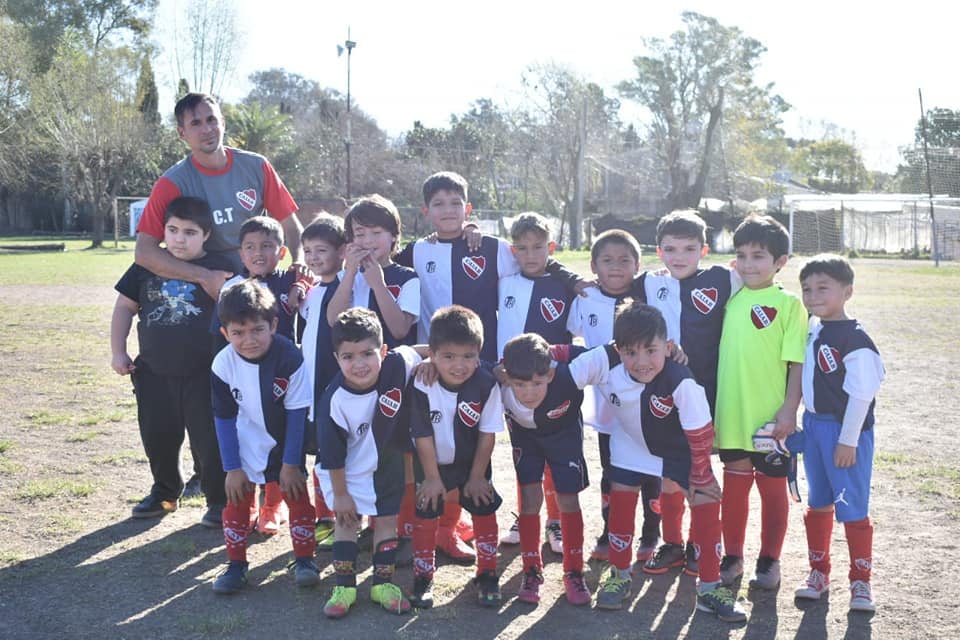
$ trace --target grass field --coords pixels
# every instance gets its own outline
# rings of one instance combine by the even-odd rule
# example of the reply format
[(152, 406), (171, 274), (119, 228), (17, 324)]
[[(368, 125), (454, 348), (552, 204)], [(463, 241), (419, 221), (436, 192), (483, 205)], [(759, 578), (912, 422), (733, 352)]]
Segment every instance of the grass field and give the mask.
[[(888, 374), (877, 404), (877, 437), (872, 512), (875, 525), (874, 580), (880, 608), (875, 616), (848, 615), (842, 526), (834, 528), (834, 582), (830, 600), (800, 609), (792, 600), (794, 584), (806, 574), (801, 505), (793, 505), (783, 562), (784, 584), (777, 594), (742, 592), (751, 622), (733, 628), (692, 610), (693, 579), (670, 574), (653, 579), (637, 574), (629, 610), (611, 614), (571, 607), (562, 598), (559, 559), (547, 552), (545, 599), (535, 608), (512, 600), (519, 585), (519, 558), (515, 548), (501, 547), (504, 604), (500, 611), (479, 610), (467, 585), (472, 570), (443, 565), (437, 573), (437, 608), (411, 616), (393, 617), (368, 603), (369, 554), (362, 554), (361, 601), (345, 622), (326, 621), (319, 610), (333, 583), (328, 557), (318, 557), (324, 581), (319, 591), (296, 591), (285, 568), (291, 554), (288, 534), (252, 541), (251, 589), (233, 598), (216, 598), (208, 585), (224, 563), (222, 536), (197, 526), (203, 504), (193, 500), (162, 521), (128, 520), (129, 509), (149, 488), (149, 470), (139, 442), (130, 383), (109, 370), (109, 319), (115, 295), (112, 286), (132, 260), (131, 242), (115, 249), (86, 250), (86, 240), (68, 240), (66, 253), (0, 253), (0, 359), (6, 379), (0, 389), (0, 637), (11, 638), (259, 638), (264, 635), (348, 637), (471, 638), (501, 637), (614, 638), (690, 637), (701, 638), (957, 638), (960, 634), (952, 600), (955, 567), (960, 566), (960, 461), (954, 453), (955, 416), (960, 415), (960, 385), (951, 370), (960, 352), (960, 264), (858, 259), (856, 291), (848, 310), (862, 321), (881, 349)], [(500, 526), (507, 526), (515, 506), (509, 447), (505, 437), (497, 442), (495, 479), (506, 500)], [(583, 493), (587, 544), (599, 533), (596, 486)], [(559, 254), (565, 264), (586, 274), (589, 270), (586, 253)], [(755, 511), (748, 532), (748, 566), (759, 540)], [(800, 258), (785, 267), (782, 281), (794, 291)], [(597, 470), (595, 436), (588, 434), (585, 450)], [(397, 572), (401, 585), (410, 586), (409, 569)], [(597, 566), (587, 575), (591, 589), (597, 584)], [(38, 240), (5, 238), (1, 244)], [(655, 268), (655, 258), (646, 257), (644, 267)]]

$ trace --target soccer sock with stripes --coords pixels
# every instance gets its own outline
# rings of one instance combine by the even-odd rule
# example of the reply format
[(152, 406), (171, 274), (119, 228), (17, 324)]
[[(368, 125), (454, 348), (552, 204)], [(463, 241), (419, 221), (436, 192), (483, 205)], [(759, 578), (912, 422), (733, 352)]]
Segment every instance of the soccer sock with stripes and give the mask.
[(377, 543), (372, 557), (373, 571), (373, 585), (381, 584), (391, 582), (393, 578), (395, 567), (396, 551), (398, 542), (398, 538), (390, 538)]
[(222, 525), (228, 560), (233, 561), (247, 561), (246, 549), (250, 526), (250, 510), (255, 493), (251, 491), (244, 493), (244, 501), (237, 505), (228, 501), (222, 512)]
[(789, 501), (787, 491), (787, 479), (783, 477), (773, 477), (757, 472), (756, 481), (761, 500), (761, 543), (759, 555), (779, 560), (786, 533), (788, 518)]
[(333, 565), (336, 576), (336, 586), (356, 587), (356, 566), (358, 554), (358, 546), (356, 541), (335, 541), (332, 546)]
[(413, 533), (414, 573), (419, 576), (432, 578), (435, 571), (436, 542), (438, 527), (438, 518), (425, 519), (415, 516)]
[(661, 492), (660, 502), (662, 525), (662, 535), (664, 543), (675, 544), (682, 544), (684, 539), (682, 533), (682, 524), (685, 508), (684, 499), (684, 495), (682, 491), (678, 491), (671, 493)]
[(627, 570), (630, 566), (632, 559), (632, 546), (638, 494), (632, 491), (622, 491), (612, 490), (610, 496), (609, 535), (609, 562), (619, 570)]
[(698, 552), (699, 577), (701, 582), (710, 583), (719, 581), (721, 525), (720, 518), (720, 503), (714, 502), (699, 505), (691, 506), (691, 537)]
[(869, 582), (871, 578), (872, 564), (872, 549), (873, 527), (869, 516), (861, 520), (844, 523), (850, 558), (850, 565), (849, 578), (851, 582), (858, 580)]
[(724, 553), (731, 556), (743, 557), (743, 548), (748, 517), (749, 505), (749, 495), (754, 479), (754, 472), (725, 469), (723, 477), (722, 503), (721, 518)]
[(540, 516), (538, 513), (534, 514), (527, 514), (521, 513), (518, 517), (523, 570), (525, 574), (529, 568), (534, 567), (542, 568), (542, 561), (540, 551), (541, 540), (540, 535)]
[(563, 540), (563, 566), (564, 572), (583, 572), (583, 550), (584, 530), (582, 512), (578, 510), (574, 512), (561, 512), (560, 517)]
[(477, 575), (486, 570), (496, 573), (497, 563), (497, 554), (499, 533), (496, 513), (481, 516), (473, 515), (472, 520), (475, 537), (475, 544), (477, 555)]
[(834, 511), (822, 511), (807, 509), (804, 520), (808, 550), (808, 556), (810, 567), (826, 575), (830, 574), (831, 569), (830, 548), (834, 518)]
[(313, 558), (316, 544), (315, 537), (315, 514), (313, 506), (310, 502), (307, 492), (303, 492), (299, 499), (295, 500), (287, 493), (282, 494), (283, 499), (286, 503), (289, 511), (289, 529), (295, 557), (300, 558)]

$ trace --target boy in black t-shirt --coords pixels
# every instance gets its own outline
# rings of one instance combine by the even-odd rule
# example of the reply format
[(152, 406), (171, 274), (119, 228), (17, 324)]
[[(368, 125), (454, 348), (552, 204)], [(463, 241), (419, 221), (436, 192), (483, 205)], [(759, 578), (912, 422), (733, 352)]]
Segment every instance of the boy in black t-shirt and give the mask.
[[(130, 373), (137, 399), (140, 434), (153, 476), (151, 492), (133, 508), (133, 518), (151, 518), (175, 511), (184, 485), (180, 470), (180, 452), (186, 430), (200, 463), (200, 480), (208, 508), (200, 523), (211, 528), (220, 527), (222, 510), (226, 502), (223, 473), (214, 428), (209, 387), (209, 371), (212, 358), (209, 329), (214, 302), (199, 285), (181, 280), (163, 278), (134, 263), (115, 286), (118, 294), (111, 322), (112, 369), (122, 376)], [(229, 264), (213, 254), (207, 255), (202, 247), (211, 232), (212, 219), (207, 202), (196, 198), (182, 197), (172, 200), (165, 213), (164, 240), (167, 251), (177, 258), (205, 268), (229, 270)], [(138, 316), (139, 355), (133, 361), (127, 353), (126, 343), (134, 316)]]

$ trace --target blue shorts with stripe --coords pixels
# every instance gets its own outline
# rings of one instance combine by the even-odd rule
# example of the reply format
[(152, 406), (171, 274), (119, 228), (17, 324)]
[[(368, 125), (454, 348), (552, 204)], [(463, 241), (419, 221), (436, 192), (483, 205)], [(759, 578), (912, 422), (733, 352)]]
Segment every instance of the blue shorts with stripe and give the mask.
[(842, 424), (829, 414), (815, 414), (805, 410), (802, 420), (806, 438), (803, 453), (803, 460), (808, 486), (808, 505), (814, 509), (834, 505), (836, 518), (840, 522), (852, 522), (861, 520), (869, 515), (869, 504), (874, 446), (874, 429), (861, 431), (858, 441), (855, 464), (847, 468), (838, 468), (833, 462)]

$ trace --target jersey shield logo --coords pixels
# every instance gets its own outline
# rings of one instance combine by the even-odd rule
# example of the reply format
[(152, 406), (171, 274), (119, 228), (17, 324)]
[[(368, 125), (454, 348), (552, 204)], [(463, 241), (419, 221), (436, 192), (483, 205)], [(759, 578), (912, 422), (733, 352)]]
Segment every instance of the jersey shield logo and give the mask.
[(273, 382), (273, 397), (275, 402), (281, 399), (285, 394), (287, 390), (289, 382), (288, 379), (282, 378), (275, 378)]
[(562, 316), (565, 308), (565, 303), (561, 300), (546, 298), (541, 298), (540, 303), (540, 310), (543, 317), (547, 322), (554, 322)]
[(757, 329), (762, 329), (770, 326), (773, 322), (777, 314), (777, 310), (775, 308), (758, 305), (753, 305), (751, 309), (751, 321)]
[(840, 355), (838, 350), (826, 344), (822, 344), (818, 349), (817, 358), (818, 365), (821, 371), (828, 374), (837, 371), (839, 367)]
[(569, 409), (571, 405), (571, 400), (567, 400), (548, 412), (546, 414), (549, 419), (557, 419), (565, 415)]
[(401, 285), (387, 285), (386, 287), (389, 292), (395, 301), (398, 300), (399, 296), (401, 292)]
[(700, 312), (705, 315), (710, 313), (716, 305), (718, 297), (718, 290), (715, 288), (705, 288), (701, 289), (692, 289), (691, 296), (694, 307)]
[(381, 413), (388, 418), (393, 418), (397, 413), (401, 405), (402, 395), (400, 388), (394, 387), (379, 397), (378, 402)]
[(463, 423), (468, 427), (475, 427), (478, 423), (480, 419), (482, 407), (481, 403), (477, 402), (473, 402), (461, 401), (458, 405), (458, 415)]
[(257, 196), (256, 190), (249, 188), (236, 193), (237, 202), (247, 211), (251, 211), (255, 208)]
[(485, 256), (467, 256), (462, 259), (462, 266), (467, 276), (474, 280), (478, 279), (483, 273), (485, 269), (486, 261)]
[(654, 417), (662, 419), (668, 416), (672, 411), (674, 407), (674, 401), (671, 394), (662, 398), (655, 395), (651, 395), (649, 402), (650, 410)]

